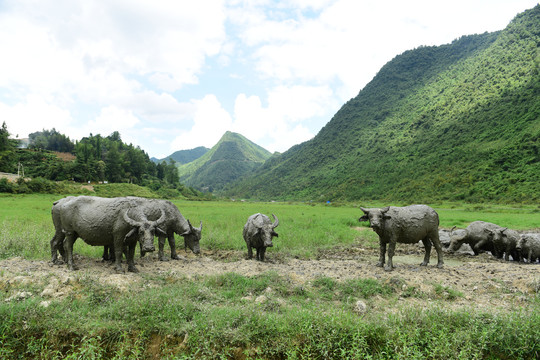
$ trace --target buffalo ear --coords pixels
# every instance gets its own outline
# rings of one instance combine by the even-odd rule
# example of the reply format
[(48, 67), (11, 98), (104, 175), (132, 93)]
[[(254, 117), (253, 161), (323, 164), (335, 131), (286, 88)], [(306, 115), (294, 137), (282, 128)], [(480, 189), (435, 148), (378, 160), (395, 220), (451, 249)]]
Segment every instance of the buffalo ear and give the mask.
[(133, 228), (126, 234), (124, 238), (124, 242), (130, 237), (137, 231), (137, 228), (135, 227)]
[(272, 231), (272, 236), (279, 237), (278, 233), (277, 233), (274, 231)]
[(359, 218), (358, 221), (361, 222), (368, 221), (369, 219), (369, 209), (364, 208), (362, 207), (359, 208), (364, 212), (364, 215)]

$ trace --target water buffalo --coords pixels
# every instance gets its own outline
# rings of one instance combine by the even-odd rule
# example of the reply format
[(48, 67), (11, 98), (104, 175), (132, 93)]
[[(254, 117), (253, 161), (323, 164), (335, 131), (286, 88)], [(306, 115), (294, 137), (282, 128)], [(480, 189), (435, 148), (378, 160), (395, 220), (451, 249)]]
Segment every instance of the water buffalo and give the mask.
[(274, 223), (272, 223), (269, 217), (261, 213), (257, 213), (249, 217), (243, 229), (243, 237), (246, 243), (248, 251), (248, 260), (253, 258), (252, 248), (256, 248), (256, 259), (260, 261), (264, 261), (265, 253), (267, 247), (273, 247), (272, 237), (278, 237), (278, 234), (273, 230), (280, 224), (278, 219), (273, 213), (272, 215), (274, 219)]
[(516, 249), (517, 244), (521, 236), (515, 231), (507, 228), (495, 229), (491, 229), (487, 228), (485, 230), (491, 238), (493, 245), (494, 251), (497, 257), (502, 258), (504, 253), (504, 258), (507, 262), (511, 254), (513, 261), (520, 261), (520, 257), (518, 252)]
[(386, 271), (392, 271), (394, 267), (392, 261), (392, 257), (394, 256), (396, 243), (416, 243), (422, 241), (425, 248), (425, 254), (424, 261), (419, 265), (426, 266), (429, 262), (431, 249), (433, 244), (437, 252), (438, 258), (437, 268), (443, 267), (443, 259), (442, 248), (440, 243), (438, 230), (439, 220), (438, 214), (431, 207), (424, 205), (413, 205), (404, 207), (386, 207), (381, 209), (377, 208), (360, 208), (365, 213), (358, 221), (369, 221), (372, 228), (379, 235), (380, 251), (379, 261), (376, 266), (383, 267), (385, 263), (385, 257), (387, 244), (389, 244), (388, 253), (388, 262), (385, 268)]
[(489, 251), (495, 256), (500, 258), (503, 255), (498, 253), (494, 246), (493, 237), (488, 230), (492, 231), (505, 229), (492, 223), (481, 221), (474, 221), (467, 226), (464, 233), (458, 235), (452, 236), (449, 248), (449, 252), (455, 252), (460, 248), (462, 244), (469, 244), (476, 256), (482, 251)]
[(531, 263), (535, 262), (536, 260), (540, 260), (540, 233), (531, 233), (527, 234), (522, 234), (516, 245), (516, 249), (520, 255), (521, 260), (527, 259), (528, 262)]
[(55, 202), (52, 208), (52, 217), (55, 228), (55, 234), (51, 242), (51, 248), (54, 263), (56, 250), (63, 246), (65, 254), (63, 256), (69, 269), (74, 270), (73, 257), (73, 245), (77, 238), (82, 238), (86, 243), (96, 246), (112, 246), (115, 250), (115, 271), (122, 272), (121, 262), (122, 254), (125, 247), (128, 266), (128, 271), (137, 272), (134, 262), (134, 253), (137, 241), (141, 244), (142, 249), (149, 252), (155, 250), (153, 242), (154, 234), (158, 232), (165, 233), (158, 227), (166, 219), (164, 210), (156, 221), (151, 221), (138, 209), (137, 204), (133, 199), (125, 198), (104, 198), (85, 196), (71, 197)]
[[(189, 220), (186, 220), (177, 207), (171, 202), (167, 200), (150, 199), (135, 197), (127, 197), (135, 202), (142, 213), (150, 220), (154, 220), (160, 217), (162, 210), (165, 214), (165, 219), (160, 223), (160, 229), (164, 231), (157, 234), (159, 247), (158, 258), (161, 261), (168, 261), (168, 259), (164, 254), (165, 240), (167, 237), (171, 252), (171, 258), (177, 260), (181, 260), (176, 251), (176, 245), (174, 235), (176, 233), (184, 238), (184, 247), (189, 249), (196, 254), (200, 253), (200, 243), (202, 228), (202, 220), (200, 223), (200, 227), (196, 228), (192, 226)], [(113, 260), (114, 256), (109, 247), (104, 246), (103, 260)], [(145, 252), (141, 247), (141, 255), (144, 256)]]

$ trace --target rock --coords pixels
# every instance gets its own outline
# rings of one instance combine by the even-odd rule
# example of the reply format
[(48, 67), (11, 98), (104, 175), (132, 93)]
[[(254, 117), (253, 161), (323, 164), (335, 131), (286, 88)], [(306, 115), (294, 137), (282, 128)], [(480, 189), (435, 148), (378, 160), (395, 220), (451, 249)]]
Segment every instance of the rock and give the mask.
[(19, 292), (10, 297), (4, 300), (7, 302), (14, 301), (19, 301), (23, 300), (32, 296), (32, 293), (23, 291), (21, 292)]
[(357, 313), (361, 315), (365, 314), (367, 311), (367, 306), (363, 301), (359, 300), (358, 300), (355, 305), (354, 310)]
[(255, 302), (259, 303), (261, 304), (266, 302), (268, 298), (264, 295), (262, 295), (258, 296), (255, 300)]

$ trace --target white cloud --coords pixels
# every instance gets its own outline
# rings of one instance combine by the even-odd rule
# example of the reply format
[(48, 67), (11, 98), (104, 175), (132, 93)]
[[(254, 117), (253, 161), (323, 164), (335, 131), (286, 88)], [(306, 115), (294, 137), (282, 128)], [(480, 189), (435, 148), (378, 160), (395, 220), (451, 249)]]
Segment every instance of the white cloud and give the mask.
[(12, 106), (0, 102), (0, 121), (5, 121), (10, 134), (23, 138), (28, 136), (28, 134), (46, 129), (56, 128), (57, 130), (62, 132), (69, 128), (73, 120), (70, 113), (66, 110), (54, 105), (47, 103), (40, 96), (28, 95), (24, 102), (20, 102)]
[(212, 147), (227, 130), (236, 131), (272, 151), (282, 151), (313, 136), (332, 116), (341, 104), (357, 94), (385, 63), (403, 51), (419, 46), (449, 42), (462, 35), (503, 29), (518, 12), (536, 5), (537, 0), (458, 0), (443, 3), (424, 0), (284, 0), (204, 0), (193, 2), (162, 0), (63, 1), (3, 0), (0, 11), (0, 121), (7, 121), (9, 131), (24, 136), (31, 132), (53, 127), (73, 138), (119, 130), (124, 140), (138, 144), (152, 155), (203, 145)]
[(232, 125), (232, 120), (229, 114), (222, 106), (218, 100), (214, 95), (207, 95), (201, 100), (193, 100), (192, 103), (195, 109), (193, 115), (193, 119), (194, 123), (190, 130), (186, 131), (179, 129), (173, 129), (177, 131), (180, 130), (180, 134), (172, 141), (170, 150), (174, 151), (182, 149), (191, 149), (200, 146), (213, 147), (219, 140), (225, 132), (231, 129)]
[(140, 121), (132, 112), (132, 111), (119, 108), (115, 106), (109, 106), (102, 109), (99, 115), (93, 120), (89, 121), (82, 133), (89, 134), (89, 133), (98, 134), (102, 134), (103, 136), (107, 136), (115, 131), (119, 131), (121, 135), (126, 133), (137, 125)]

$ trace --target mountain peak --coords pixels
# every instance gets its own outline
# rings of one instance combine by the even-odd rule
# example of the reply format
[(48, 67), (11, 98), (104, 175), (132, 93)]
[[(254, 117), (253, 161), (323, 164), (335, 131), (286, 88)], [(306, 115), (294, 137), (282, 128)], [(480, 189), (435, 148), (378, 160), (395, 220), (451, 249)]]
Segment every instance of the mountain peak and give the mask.
[(179, 170), (180, 180), (187, 185), (203, 190), (214, 191), (218, 191), (224, 188), (228, 184), (237, 180), (251, 173), (268, 159), (272, 155), (267, 150), (252, 142), (240, 134), (229, 131), (227, 130), (215, 146), (197, 160), (185, 165), (179, 166)]

